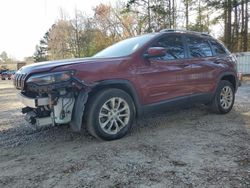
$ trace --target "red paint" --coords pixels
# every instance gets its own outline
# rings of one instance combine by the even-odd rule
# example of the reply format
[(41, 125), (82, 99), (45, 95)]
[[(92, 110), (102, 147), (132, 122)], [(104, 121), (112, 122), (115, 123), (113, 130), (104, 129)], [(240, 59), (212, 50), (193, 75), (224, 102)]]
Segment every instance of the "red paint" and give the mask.
[(147, 50), (147, 54), (152, 57), (156, 57), (159, 56), (157, 57), (163, 56), (167, 53), (165, 48), (161, 47), (151, 47)]
[(189, 59), (182, 59), (167, 61), (152, 59), (148, 59), (143, 56), (147, 51), (152, 55), (158, 55), (166, 53), (164, 48), (149, 48), (153, 41), (167, 33), (159, 33), (155, 38), (131, 55), (126, 57), (114, 58), (90, 58), (80, 59), (70, 62), (47, 63), (39, 65), (36, 70), (35, 67), (25, 68), (26, 73), (31, 74), (44, 71), (51, 71), (76, 70), (76, 77), (88, 83), (99, 82), (99, 81), (115, 79), (121, 79), (130, 81), (134, 87), (139, 97), (140, 103), (143, 105), (150, 104), (178, 97), (195, 94), (208, 93), (214, 93), (219, 79), (220, 79), (221, 73), (228, 72), (236, 77), (236, 71), (233, 63), (234, 59), (229, 55), (223, 58), (220, 58), (220, 63), (217, 62), (218, 58), (214, 57)]

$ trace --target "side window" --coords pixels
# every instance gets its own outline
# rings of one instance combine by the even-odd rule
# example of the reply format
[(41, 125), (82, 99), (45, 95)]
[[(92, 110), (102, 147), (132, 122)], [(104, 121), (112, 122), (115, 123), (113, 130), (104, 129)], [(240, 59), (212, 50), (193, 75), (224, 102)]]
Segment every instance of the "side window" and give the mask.
[(184, 46), (182, 41), (182, 37), (181, 36), (169, 35), (167, 36), (162, 38), (153, 45), (155, 47), (163, 47), (165, 48), (167, 52), (166, 56), (159, 58), (163, 60), (168, 60), (181, 59), (185, 58)]
[(217, 41), (211, 40), (210, 42), (216, 56), (217, 55), (222, 55), (227, 54), (227, 53), (224, 47), (219, 43)]
[(213, 55), (212, 52), (212, 51), (208, 42), (202, 38), (194, 36), (188, 36), (186, 37), (187, 41), (187, 44), (190, 52), (190, 56), (194, 58), (199, 57), (209, 57)]

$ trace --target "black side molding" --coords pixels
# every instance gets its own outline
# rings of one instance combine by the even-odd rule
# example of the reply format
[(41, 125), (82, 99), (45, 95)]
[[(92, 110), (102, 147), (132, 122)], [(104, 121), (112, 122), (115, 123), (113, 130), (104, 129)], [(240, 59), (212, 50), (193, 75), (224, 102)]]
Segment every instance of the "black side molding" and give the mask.
[(180, 97), (164, 101), (154, 104), (147, 105), (143, 106), (143, 113), (144, 115), (154, 111), (165, 111), (170, 110), (174, 108), (174, 109), (192, 106), (195, 104), (206, 104), (212, 101), (214, 95), (212, 94), (214, 93), (201, 93), (203, 94), (198, 94)]

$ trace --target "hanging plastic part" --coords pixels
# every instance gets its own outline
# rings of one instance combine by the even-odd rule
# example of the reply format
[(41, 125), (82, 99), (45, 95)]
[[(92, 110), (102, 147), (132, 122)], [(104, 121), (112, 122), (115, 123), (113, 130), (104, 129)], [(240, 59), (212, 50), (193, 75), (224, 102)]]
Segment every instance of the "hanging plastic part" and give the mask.
[(75, 102), (75, 104), (73, 110), (72, 119), (70, 123), (70, 128), (71, 126), (72, 131), (77, 132), (79, 132), (81, 130), (83, 114), (84, 114), (85, 105), (87, 101), (89, 92), (85, 90), (81, 90)]

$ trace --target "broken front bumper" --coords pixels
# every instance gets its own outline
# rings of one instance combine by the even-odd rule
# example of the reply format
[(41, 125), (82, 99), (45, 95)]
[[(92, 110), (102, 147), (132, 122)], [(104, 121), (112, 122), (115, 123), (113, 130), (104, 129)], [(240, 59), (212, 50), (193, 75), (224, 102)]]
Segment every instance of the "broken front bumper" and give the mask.
[(36, 108), (40, 106), (44, 106), (49, 105), (49, 99), (48, 97), (40, 98), (31, 98), (26, 96), (21, 93), (18, 93), (17, 96), (22, 103), (26, 106), (32, 108)]
[(34, 98), (28, 97), (21, 93), (17, 94), (19, 99), (26, 107), (22, 109), (22, 113), (25, 114), (25, 119), (33, 129), (41, 126), (50, 125), (70, 124), (72, 130), (76, 132), (81, 131), (82, 119), (83, 115), (88, 96), (88, 92), (82, 89), (75, 98), (74, 93), (67, 93), (59, 97), (56, 97), (56, 99), (49, 95), (48, 97), (40, 97)]
[(28, 97), (24, 95), (21, 93), (19, 93), (18, 96), (19, 99), (26, 107), (22, 109), (22, 113), (26, 114), (25, 119), (27, 122), (35, 127), (40, 126), (46, 125), (65, 124), (70, 123), (73, 111), (74, 103), (75, 103), (75, 99), (73, 95), (67, 95), (64, 97), (60, 97), (56, 98), (56, 102), (51, 96), (47, 97), (40, 97), (34, 98)]
[[(80, 131), (81, 129), (83, 113), (84, 113), (85, 103), (87, 102), (88, 94), (91, 89), (94, 85), (87, 84), (80, 80), (73, 77), (69, 80), (64, 82), (40, 86), (34, 83), (30, 83), (26, 84), (25, 91), (23, 90), (17, 95), (20, 100), (26, 107), (22, 109), (22, 113), (26, 115), (25, 118), (34, 128), (34, 126), (64, 124), (70, 124), (72, 131)], [(28, 97), (33, 95), (37, 97)], [(16, 83), (19, 83), (17, 79)], [(22, 82), (21, 85), (25, 85)]]

